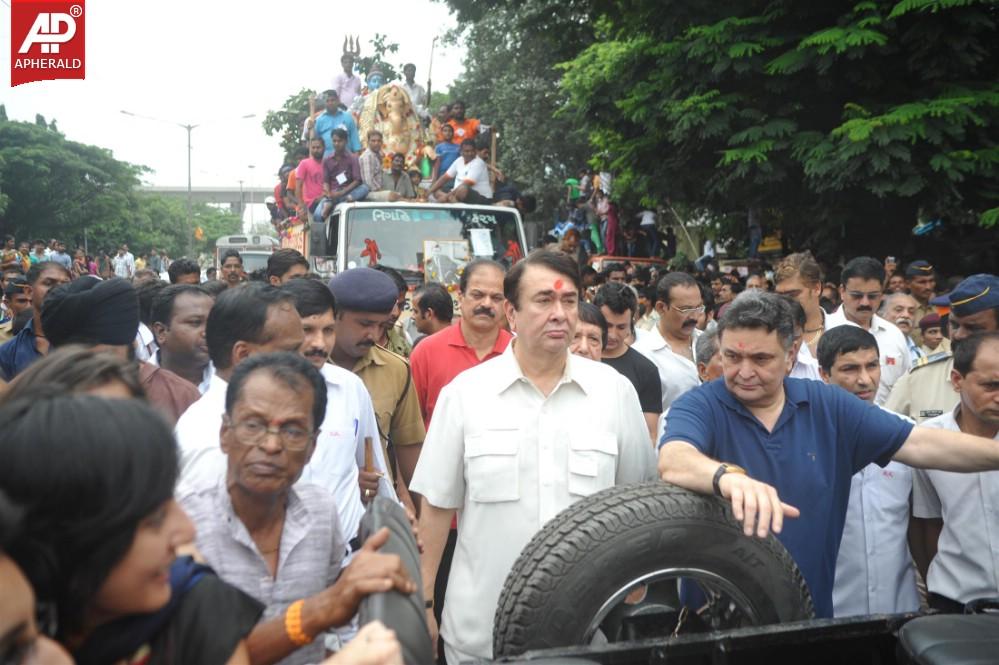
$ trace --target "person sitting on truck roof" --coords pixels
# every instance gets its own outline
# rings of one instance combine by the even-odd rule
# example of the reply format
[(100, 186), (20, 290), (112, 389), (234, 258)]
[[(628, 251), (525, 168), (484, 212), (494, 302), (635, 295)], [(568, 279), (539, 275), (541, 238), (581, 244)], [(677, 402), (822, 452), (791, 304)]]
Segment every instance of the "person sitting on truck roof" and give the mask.
[(361, 182), (368, 187), (369, 192), (365, 199), (372, 201), (388, 201), (390, 192), (384, 190), (383, 183), (384, 167), (383, 169), (384, 157), (382, 152), (383, 138), (382, 133), (376, 129), (370, 129), (367, 134), (367, 146), (357, 159), (360, 169)]
[[(453, 143), (454, 131), (454, 127), (446, 123), (441, 126), (441, 138), (435, 147), (435, 152), (436, 158), (434, 164), (432, 175), (432, 180), (436, 181), (441, 174), (446, 173), (452, 163), (456, 161), (460, 155), (460, 145)], [(450, 191), (450, 183), (446, 183), (443, 189), (445, 191)]]
[(365, 200), (370, 188), (363, 182), (358, 158), (347, 150), (347, 131), (338, 128), (333, 131), (334, 152), (322, 161), (323, 178), (323, 198), (316, 207), (315, 214), (318, 219), (323, 219), (329, 215), (338, 203)]
[(245, 280), (242, 257), (238, 251), (234, 249), (228, 249), (222, 254), (221, 261), (221, 269), (223, 281), (231, 288), (238, 286)]
[(282, 248), (274, 252), (268, 257), (266, 271), (267, 281), (274, 286), (280, 286), (292, 279), (305, 277), (309, 271), (309, 263), (302, 253), (292, 248)]
[(475, 142), (469, 138), (461, 142), (461, 159), (456, 160), (432, 185), (428, 193), (432, 195), (442, 188), (445, 183), (451, 181), (455, 182), (455, 189), (449, 194), (440, 194), (436, 196), (438, 201), (454, 203), (456, 202), (477, 205), (492, 204), (493, 191), (489, 181), (489, 173), (485, 162), (477, 156)]

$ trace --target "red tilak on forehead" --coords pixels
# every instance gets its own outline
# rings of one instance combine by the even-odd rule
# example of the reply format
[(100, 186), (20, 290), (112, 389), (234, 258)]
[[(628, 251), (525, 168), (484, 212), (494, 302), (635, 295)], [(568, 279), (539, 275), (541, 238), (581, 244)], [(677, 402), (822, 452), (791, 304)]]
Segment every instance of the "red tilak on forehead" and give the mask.
[(556, 279), (554, 282), (553, 286), (555, 290), (560, 290), (563, 286), (564, 283), (562, 279)]
[(745, 347), (744, 343), (740, 342), (736, 344), (739, 349), (744, 349)]

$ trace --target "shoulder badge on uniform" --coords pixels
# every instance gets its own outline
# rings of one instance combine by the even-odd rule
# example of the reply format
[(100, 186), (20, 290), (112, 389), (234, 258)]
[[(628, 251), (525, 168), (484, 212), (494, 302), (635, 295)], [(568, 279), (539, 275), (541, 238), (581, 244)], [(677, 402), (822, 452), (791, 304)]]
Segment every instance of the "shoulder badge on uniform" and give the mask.
[(919, 358), (913, 365), (911, 371), (942, 361), (944, 361), (952, 357), (952, 352), (943, 351)]

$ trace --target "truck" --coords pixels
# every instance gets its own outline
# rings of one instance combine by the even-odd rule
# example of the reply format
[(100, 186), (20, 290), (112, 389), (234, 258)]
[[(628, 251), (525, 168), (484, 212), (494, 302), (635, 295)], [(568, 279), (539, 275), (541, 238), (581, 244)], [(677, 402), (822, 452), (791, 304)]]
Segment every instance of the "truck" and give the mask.
[(240, 234), (220, 237), (216, 242), (213, 265), (218, 270), (221, 266), (221, 258), (227, 249), (234, 249), (238, 251), (242, 258), (244, 270), (248, 274), (262, 268), (266, 268), (268, 257), (277, 249), (281, 247), (281, 242), (275, 237), (257, 234)]
[(358, 202), (337, 205), (326, 225), (314, 225), (309, 231), (304, 253), (318, 272), (343, 270), (379, 264), (395, 268), (413, 285), (426, 281), (439, 282), (455, 288), (464, 267), (473, 258), (489, 258), (509, 266), (526, 254), (526, 240), (522, 218), (516, 208), (502, 206), (428, 203), (378, 203)]

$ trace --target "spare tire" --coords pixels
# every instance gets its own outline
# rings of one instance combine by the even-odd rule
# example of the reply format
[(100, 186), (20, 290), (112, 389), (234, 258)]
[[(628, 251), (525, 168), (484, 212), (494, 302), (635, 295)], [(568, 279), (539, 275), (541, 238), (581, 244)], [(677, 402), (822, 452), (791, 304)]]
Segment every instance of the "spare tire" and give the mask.
[[(530, 541), (512, 567), (501, 592), (494, 622), (494, 657), (514, 656), (530, 650), (677, 634), (674, 626), (701, 631), (809, 619), (814, 613), (811, 597), (803, 577), (784, 547), (772, 536), (764, 539), (745, 537), (727, 502), (657, 481), (611, 488), (577, 502), (556, 516)], [(721, 611), (723, 621), (702, 619), (698, 613), (682, 608), (681, 596), (687, 598), (702, 589), (706, 591), (704, 608)], [(627, 636), (608, 628), (610, 622), (634, 622), (652, 618), (660, 634), (635, 634), (633, 623)], [(657, 602), (643, 608), (635, 595), (650, 597), (657, 588)]]

